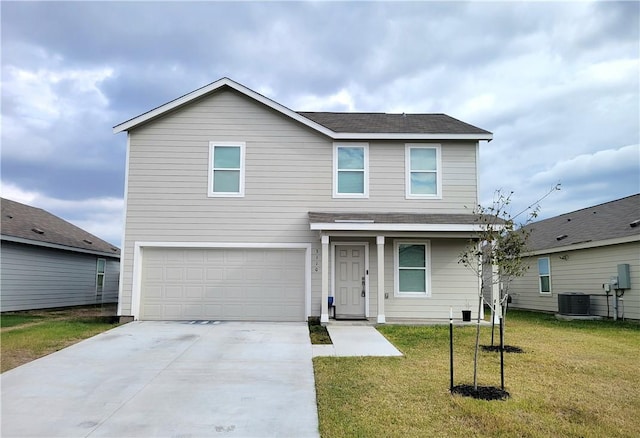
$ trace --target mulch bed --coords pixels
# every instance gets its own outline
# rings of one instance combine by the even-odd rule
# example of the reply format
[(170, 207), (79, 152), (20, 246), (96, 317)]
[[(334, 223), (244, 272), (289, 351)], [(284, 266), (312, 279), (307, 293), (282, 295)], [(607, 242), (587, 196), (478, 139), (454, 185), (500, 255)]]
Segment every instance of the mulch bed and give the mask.
[[(504, 352), (511, 353), (524, 353), (524, 351), (520, 347), (505, 345), (504, 348)], [(500, 350), (500, 346), (498, 345), (494, 346), (490, 345), (482, 345), (481, 347), (484, 351), (499, 352)]]
[(486, 386), (478, 386), (476, 391), (473, 385), (455, 385), (451, 391), (452, 394), (457, 394), (468, 397), (490, 401), (495, 400), (506, 400), (510, 395), (508, 392), (496, 387)]

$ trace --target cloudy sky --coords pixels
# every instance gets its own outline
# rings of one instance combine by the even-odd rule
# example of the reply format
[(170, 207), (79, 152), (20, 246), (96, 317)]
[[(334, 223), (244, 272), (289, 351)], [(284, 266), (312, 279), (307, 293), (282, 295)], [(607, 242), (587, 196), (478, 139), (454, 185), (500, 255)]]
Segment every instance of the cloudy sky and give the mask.
[(481, 142), (481, 201), (487, 204), (496, 188), (514, 192), (513, 212), (521, 211), (559, 182), (563, 188), (543, 201), (541, 217), (547, 217), (640, 192), (640, 3), (636, 2), (282, 2), (121, 2), (1, 2), (2, 132), (2, 196), (49, 210), (118, 246), (121, 240), (126, 134), (112, 135), (113, 126), (181, 95), (226, 76), (294, 110), (445, 113), (495, 133), (492, 143)]

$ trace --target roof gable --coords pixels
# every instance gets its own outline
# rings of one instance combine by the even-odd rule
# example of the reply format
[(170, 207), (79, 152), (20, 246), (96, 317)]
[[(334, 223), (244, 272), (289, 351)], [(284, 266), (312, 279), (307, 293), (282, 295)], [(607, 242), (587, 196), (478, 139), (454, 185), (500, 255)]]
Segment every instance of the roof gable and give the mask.
[(530, 251), (537, 251), (574, 245), (593, 244), (611, 239), (630, 238), (640, 240), (640, 198), (640, 193), (616, 200), (564, 214), (531, 224), (526, 227), (532, 231), (528, 246)]
[(335, 140), (360, 139), (397, 139), (416, 140), (425, 139), (432, 140), (437, 139), (486, 140), (490, 141), (493, 137), (491, 133), (443, 114), (407, 114), (357, 113), (299, 112), (294, 111), (228, 78), (223, 78), (117, 125), (113, 129), (114, 133), (128, 131), (181, 107), (187, 105), (204, 96), (226, 88), (231, 89), (275, 110), (288, 117)]
[(42, 209), (33, 207), (10, 200), (1, 198), (1, 231), (3, 240), (13, 240), (38, 245), (48, 246), (67, 247), (71, 250), (79, 250), (83, 252), (101, 253), (114, 257), (120, 257), (120, 251), (117, 247), (78, 227)]

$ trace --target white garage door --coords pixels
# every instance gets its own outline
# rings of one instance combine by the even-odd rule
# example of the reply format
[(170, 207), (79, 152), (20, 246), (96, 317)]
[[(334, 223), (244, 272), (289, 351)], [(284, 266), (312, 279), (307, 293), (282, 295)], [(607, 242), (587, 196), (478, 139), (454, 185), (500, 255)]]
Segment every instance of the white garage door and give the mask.
[(140, 319), (147, 320), (244, 320), (267, 321), (303, 321), (305, 317), (305, 253), (303, 249), (197, 249), (153, 248), (149, 247), (143, 249)]

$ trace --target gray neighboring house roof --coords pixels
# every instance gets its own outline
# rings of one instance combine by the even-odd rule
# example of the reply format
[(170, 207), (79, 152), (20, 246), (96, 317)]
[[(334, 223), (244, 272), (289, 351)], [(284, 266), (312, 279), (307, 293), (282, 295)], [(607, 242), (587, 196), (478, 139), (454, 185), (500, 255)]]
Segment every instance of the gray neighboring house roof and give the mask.
[(445, 114), (403, 114), (369, 113), (321, 112), (297, 112), (301, 115), (338, 133), (350, 132), (355, 133), (403, 133), (416, 134), (420, 133), (439, 134), (491, 134), (490, 132), (461, 121)]
[(595, 243), (613, 239), (619, 239), (640, 240), (640, 194), (630, 196), (536, 222), (524, 228), (531, 229), (528, 251), (538, 251), (576, 245)]
[(1, 197), (1, 236), (3, 240), (82, 252), (120, 258), (120, 249), (90, 233), (42, 209), (33, 207), (10, 200)]

